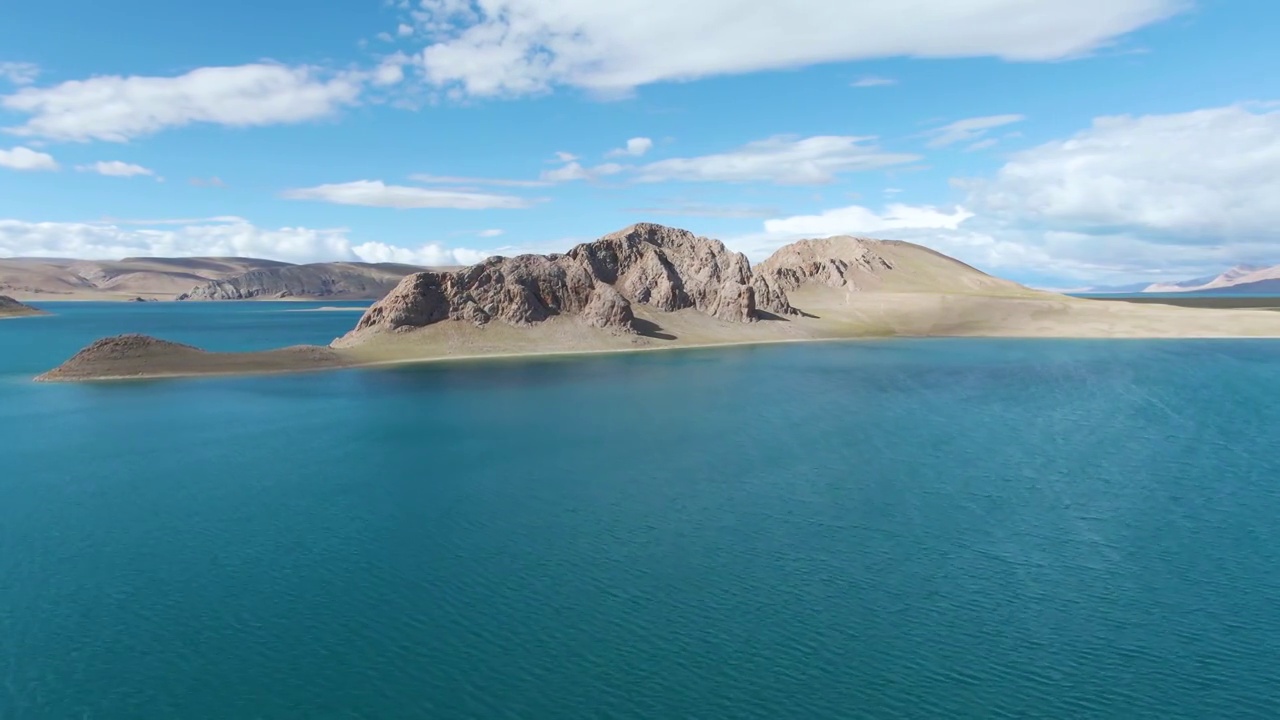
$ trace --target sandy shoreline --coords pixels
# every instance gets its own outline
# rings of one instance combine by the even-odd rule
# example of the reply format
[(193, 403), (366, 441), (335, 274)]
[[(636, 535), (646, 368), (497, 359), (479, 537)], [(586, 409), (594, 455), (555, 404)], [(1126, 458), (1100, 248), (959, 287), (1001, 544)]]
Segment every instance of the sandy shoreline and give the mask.
[[(580, 357), (661, 351), (699, 350), (801, 343), (934, 338), (1163, 340), (1192, 339), (1280, 339), (1280, 315), (1268, 311), (1196, 309), (1090, 301), (1049, 296), (1015, 297), (936, 295), (921, 293), (899, 294), (797, 292), (809, 317), (760, 321), (747, 325), (722, 322), (693, 311), (641, 314), (654, 328), (644, 335), (620, 335), (592, 328), (569, 318), (554, 318), (532, 328), (493, 324), (483, 327), (451, 321), (404, 332), (352, 333), (327, 346), (308, 346), (256, 352), (206, 352), (186, 347), (179, 353), (162, 351), (79, 368), (69, 364), (37, 378), (43, 382), (125, 381), (175, 378), (265, 375), (332, 370), (389, 368), (450, 362), (511, 361)], [(114, 371), (117, 365), (131, 368), (129, 373)]]
[(1012, 336), (913, 336), (909, 335), (780, 339), (647, 347), (481, 354), (469, 355), (445, 355), (426, 357), (360, 361), (336, 365), (277, 369), (176, 372), (96, 376), (91, 378), (64, 380), (47, 380), (36, 378), (33, 382), (74, 382), (78, 383), (143, 381), (173, 379), (252, 377), (352, 370), (368, 370), (453, 363), (468, 364), (490, 361), (512, 361), (636, 354), (654, 352), (672, 352), (798, 344), (837, 343), (851, 343), (902, 340), (934, 340), (938, 341), (979, 339), (1021, 341), (1085, 341), (1110, 342), (1114, 341), (1175, 342), (1189, 340), (1227, 341), (1249, 340), (1272, 341), (1280, 340), (1279, 334), (1272, 336), (1243, 335), (1138, 337)]

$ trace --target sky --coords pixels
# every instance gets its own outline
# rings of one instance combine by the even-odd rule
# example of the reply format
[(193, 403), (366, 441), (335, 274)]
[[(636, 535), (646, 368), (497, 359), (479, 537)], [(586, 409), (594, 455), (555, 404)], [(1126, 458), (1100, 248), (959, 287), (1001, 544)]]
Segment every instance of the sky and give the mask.
[(1280, 264), (1280, 42), (1280, 6), (1269, 0), (494, 0), (224, 0), (218, 3), (68, 0), (54, 5), (12, 0), (0, 17), (0, 257), (255, 256), (298, 262), (352, 260), (457, 265), (497, 254), (560, 251), (640, 221), (677, 226), (720, 240), (757, 262), (793, 239), (844, 234), (917, 241), (995, 274), (1042, 287), (1067, 288), (1211, 275), (1235, 264)]

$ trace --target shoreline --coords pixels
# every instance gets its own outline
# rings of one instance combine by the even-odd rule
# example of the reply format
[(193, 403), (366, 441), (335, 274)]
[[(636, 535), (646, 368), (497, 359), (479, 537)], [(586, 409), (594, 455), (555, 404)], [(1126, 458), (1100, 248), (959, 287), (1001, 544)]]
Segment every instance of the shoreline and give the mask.
[(535, 351), (531, 352), (471, 354), (361, 361), (324, 366), (285, 368), (280, 369), (173, 372), (58, 379), (31, 378), (29, 382), (41, 384), (82, 384), (175, 379), (253, 377), (358, 370), (392, 369), (398, 367), (452, 363), (478, 363), (486, 361), (531, 361), (546, 358), (566, 358), (695, 350), (707, 350), (777, 345), (908, 340), (968, 340), (1129, 342), (1134, 341), (1174, 342), (1181, 341), (1280, 341), (1280, 334), (1269, 336), (1248, 335), (1180, 336), (1106, 336), (928, 335), (897, 334), (837, 337), (781, 338), (649, 347)]

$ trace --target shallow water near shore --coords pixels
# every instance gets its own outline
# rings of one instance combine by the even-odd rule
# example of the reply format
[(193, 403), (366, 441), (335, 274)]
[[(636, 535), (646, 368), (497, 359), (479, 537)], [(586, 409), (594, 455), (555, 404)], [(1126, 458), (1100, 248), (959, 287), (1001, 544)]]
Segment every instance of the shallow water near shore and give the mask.
[(0, 324), (0, 718), (846, 718), (913, 717), (1272, 718), (1280, 711), (1280, 454), (1280, 341), (901, 340), (783, 345), (258, 377), (46, 386), (28, 381), (101, 335), (139, 331), (217, 351), (329, 342), (355, 323), (352, 313), (292, 312), (306, 304), (62, 304), (52, 316)]

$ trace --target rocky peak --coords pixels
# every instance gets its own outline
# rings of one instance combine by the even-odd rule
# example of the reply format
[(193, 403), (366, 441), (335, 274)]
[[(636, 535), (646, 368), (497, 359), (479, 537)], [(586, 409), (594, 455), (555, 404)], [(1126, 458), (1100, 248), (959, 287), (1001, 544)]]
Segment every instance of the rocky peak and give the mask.
[(637, 331), (633, 305), (644, 305), (666, 312), (692, 308), (727, 321), (750, 322), (757, 318), (750, 265), (744, 255), (728, 251), (722, 243), (681, 230), (648, 223), (638, 224), (576, 247), (564, 254), (494, 257), (455, 272), (425, 272), (407, 276), (398, 286), (366, 312), (355, 330), (418, 327), (446, 320), (464, 320), (480, 325), (495, 321), (525, 327), (560, 315), (575, 316), (588, 324), (620, 332)]
[(789, 305), (786, 294), (807, 283), (814, 282), (835, 288), (850, 287), (855, 290), (861, 290), (855, 279), (860, 274), (873, 277), (884, 271), (893, 269), (894, 265), (876, 250), (878, 240), (841, 236), (823, 239), (801, 240), (783, 247), (755, 268), (753, 283), (761, 306), (774, 312), (788, 314), (796, 312)]

